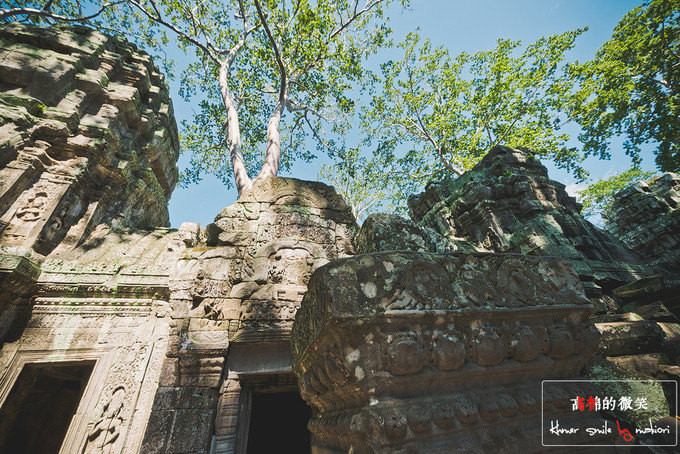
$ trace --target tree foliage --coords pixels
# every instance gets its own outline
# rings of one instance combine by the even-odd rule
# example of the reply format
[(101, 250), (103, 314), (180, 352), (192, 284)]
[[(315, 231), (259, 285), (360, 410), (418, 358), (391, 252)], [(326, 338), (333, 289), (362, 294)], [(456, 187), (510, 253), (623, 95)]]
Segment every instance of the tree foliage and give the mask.
[[(198, 60), (182, 75), (182, 92), (188, 99), (198, 90), (211, 95), (202, 102), (193, 122), (184, 124), (184, 145), (192, 154), (191, 167), (184, 173), (185, 181), (197, 181), (202, 173), (213, 173), (229, 185), (228, 162), (224, 149), (227, 144), (231, 151), (231, 167), (237, 170), (239, 163), (234, 158), (234, 147), (240, 147), (250, 174), (261, 168), (258, 178), (277, 174), (279, 149), (285, 149), (280, 162), (283, 168), (289, 168), (295, 159), (310, 160), (313, 156), (304, 140), (311, 135), (323, 149), (330, 145), (326, 132), (343, 133), (355, 104), (348, 94), (354, 85), (363, 77), (363, 59), (383, 44), (390, 30), (375, 20), (383, 15), (384, 0), (370, 0), (361, 4), (356, 0), (310, 2), (305, 0), (279, 2), (273, 1), (256, 2), (250, 13), (242, 2), (233, 2), (244, 11), (235, 19), (244, 21), (243, 31), (251, 29), (242, 47), (235, 50), (239, 55), (228, 75), (229, 100), (224, 96), (225, 84), (218, 73), (221, 69), (196, 46)], [(211, 30), (225, 29), (226, 36), (216, 35), (211, 38), (216, 48), (228, 48), (238, 41), (236, 36), (228, 36), (236, 28), (212, 11), (197, 21), (206, 25), (205, 35), (214, 34)], [(279, 122), (286, 111), (292, 117), (279, 136)], [(263, 161), (261, 145), (267, 142), (267, 152)], [(244, 17), (252, 17), (253, 25), (246, 24)], [(234, 108), (239, 114), (230, 118), (228, 114)], [(232, 129), (237, 119), (238, 131)], [(233, 143), (240, 133), (240, 143)]]
[(580, 79), (580, 89), (575, 99), (572, 114), (584, 130), (579, 138), (584, 144), (583, 153), (609, 159), (611, 155), (610, 138), (621, 134), (625, 136), (624, 149), (636, 165), (640, 163), (640, 153), (642, 145), (652, 142), (656, 147), (656, 165), (659, 170), (680, 172), (680, 0), (654, 0), (645, 2), (625, 15), (614, 29), (612, 37), (601, 47), (592, 61), (571, 67), (571, 72)]
[[(2, 4), (0, 19), (11, 20), (86, 22), (105, 30), (124, 31), (142, 30), (142, 37), (158, 49), (167, 42), (167, 37), (174, 35), (180, 48), (195, 55), (195, 59), (181, 76), (181, 94), (188, 100), (198, 94), (198, 107), (193, 120), (182, 124), (182, 149), (191, 155), (191, 165), (182, 175), (184, 183), (199, 181), (203, 173), (213, 173), (230, 186), (232, 171), (239, 193), (258, 180), (278, 173), (279, 167), (288, 168), (296, 158), (309, 159), (313, 156), (304, 144), (305, 136), (312, 135), (323, 148), (330, 145), (324, 137), (327, 129), (341, 134), (355, 105), (347, 93), (362, 78), (362, 60), (383, 44), (390, 30), (381, 19), (388, 0), (255, 0), (248, 2), (241, 0), (116, 0), (102, 6), (78, 0), (48, 0), (27, 6), (19, 3)], [(282, 132), (281, 121), (287, 111), (292, 117)], [(287, 153), (281, 154), (282, 142)]]
[[(383, 63), (379, 72), (367, 81), (368, 91), (372, 94), (370, 105), (361, 111), (361, 122), (365, 137), (363, 147), (374, 150), (373, 155), (365, 158), (368, 165), (383, 170), (377, 176), (382, 186), (388, 185), (391, 202), (402, 212), (408, 196), (430, 179), (460, 174), (478, 162), (485, 153), (497, 144), (531, 148), (537, 155), (549, 158), (581, 179), (587, 174), (580, 164), (582, 158), (577, 149), (567, 146), (568, 135), (559, 131), (568, 118), (563, 112), (565, 101), (574, 88), (573, 78), (565, 72), (566, 53), (573, 47), (576, 39), (585, 29), (578, 30), (542, 38), (524, 47), (517, 41), (499, 39), (494, 49), (469, 54), (464, 52), (452, 58), (444, 47), (436, 47), (427, 39), (422, 40), (417, 33), (411, 33), (398, 45), (404, 57)], [(336, 171), (348, 170), (336, 164)]]
[(340, 150), (331, 164), (323, 164), (319, 172), (318, 178), (334, 186), (337, 192), (342, 195), (345, 200), (350, 206), (353, 214), (361, 224), (371, 212), (379, 208), (383, 210), (394, 211), (396, 207), (384, 205), (390, 198), (390, 187), (388, 175), (390, 163), (382, 162), (374, 157), (370, 159), (360, 151), (360, 147), (356, 147), (346, 150)]
[(643, 171), (635, 166), (621, 173), (616, 174), (608, 178), (602, 179), (590, 185), (585, 189), (579, 192), (578, 197), (579, 201), (583, 206), (582, 214), (585, 216), (593, 216), (601, 213), (606, 222), (607, 217), (607, 213), (613, 202), (615, 194), (625, 188), (643, 180), (650, 178), (655, 172)]

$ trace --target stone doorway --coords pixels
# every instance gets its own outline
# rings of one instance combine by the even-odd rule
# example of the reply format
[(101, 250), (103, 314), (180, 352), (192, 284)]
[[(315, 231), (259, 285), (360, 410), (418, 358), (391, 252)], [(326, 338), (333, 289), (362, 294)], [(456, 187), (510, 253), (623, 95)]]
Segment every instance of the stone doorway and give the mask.
[(251, 392), (251, 404), (247, 446), (246, 454), (262, 454), (275, 452), (310, 453), (310, 434), (307, 428), (307, 424), (311, 414), (311, 410), (306, 404), (297, 391), (286, 391), (282, 392)]
[(238, 393), (237, 400), (231, 402), (239, 408), (237, 418), (230, 418), (234, 423), (235, 447), (213, 451), (222, 453), (249, 454), (268, 454), (274, 452), (307, 453), (311, 451), (311, 435), (307, 427), (311, 414), (311, 410), (298, 393), (296, 377), (291, 373), (287, 371), (279, 373), (255, 374), (232, 375), (232, 383), (239, 383), (232, 390)]
[(7, 398), (0, 409), (0, 452), (23, 454), (50, 454), (59, 452), (95, 364), (94, 360), (75, 363), (57, 363), (29, 364), (24, 365)]

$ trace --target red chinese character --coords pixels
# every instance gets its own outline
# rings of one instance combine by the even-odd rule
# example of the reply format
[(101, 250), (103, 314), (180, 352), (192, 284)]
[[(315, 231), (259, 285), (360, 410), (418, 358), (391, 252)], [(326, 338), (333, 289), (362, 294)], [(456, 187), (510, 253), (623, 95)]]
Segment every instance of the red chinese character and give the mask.
[(577, 396), (575, 399), (570, 399), (572, 403), (572, 411), (578, 410), (580, 411), (584, 411), (585, 407), (585, 398)]
[(587, 400), (587, 407), (589, 411), (593, 411), (596, 410), (596, 398), (592, 397), (594, 396), (589, 396)]

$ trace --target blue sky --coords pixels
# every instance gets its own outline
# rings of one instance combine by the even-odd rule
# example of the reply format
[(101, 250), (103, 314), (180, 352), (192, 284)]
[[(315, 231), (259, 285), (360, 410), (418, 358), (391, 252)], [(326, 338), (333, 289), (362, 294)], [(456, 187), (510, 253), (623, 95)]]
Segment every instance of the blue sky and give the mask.
[[(407, 11), (396, 7), (389, 10), (390, 22), (395, 34), (395, 39), (399, 40), (410, 31), (419, 26), (421, 36), (429, 37), (433, 43), (447, 47), (452, 55), (465, 51), (470, 52), (492, 48), (498, 38), (521, 40), (524, 44), (532, 42), (540, 37), (588, 26), (589, 31), (580, 36), (570, 57), (582, 61), (592, 58), (595, 52), (610, 36), (615, 25), (625, 13), (638, 5), (640, 1), (614, 0), (429, 0), (415, 3)], [(169, 205), (172, 226), (176, 228), (183, 222), (198, 222), (204, 226), (211, 222), (222, 208), (234, 202), (238, 198), (235, 190), (229, 190), (212, 176), (205, 176), (202, 181), (187, 188), (176, 187)], [(620, 141), (614, 141), (611, 161), (587, 160), (586, 166), (593, 178), (601, 178), (629, 168), (629, 162), (623, 153)], [(182, 119), (190, 119), (193, 114), (192, 106), (184, 102), (178, 94), (179, 82), (178, 78), (169, 81), (178, 125)], [(296, 163), (290, 173), (280, 175), (312, 180), (316, 180), (322, 158), (313, 163)], [(577, 189), (575, 182), (568, 174), (545, 162), (551, 177), (567, 185), (570, 191)], [(653, 160), (650, 152), (644, 159), (643, 169), (653, 171)], [(180, 168), (186, 165), (186, 158), (179, 161)], [(179, 63), (187, 58), (177, 58)], [(176, 75), (182, 67), (178, 64)]]

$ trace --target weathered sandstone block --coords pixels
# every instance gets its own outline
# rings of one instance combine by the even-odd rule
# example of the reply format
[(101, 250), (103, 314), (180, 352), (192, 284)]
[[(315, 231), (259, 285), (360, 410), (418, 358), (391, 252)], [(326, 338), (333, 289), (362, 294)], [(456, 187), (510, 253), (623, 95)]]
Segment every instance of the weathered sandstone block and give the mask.
[(29, 247), (43, 255), (75, 248), (100, 224), (132, 228), (155, 228), (169, 225), (167, 202), (178, 178), (177, 162), (179, 143), (169, 93), (163, 78), (149, 56), (124, 39), (109, 36), (85, 27), (64, 27), (44, 28), (10, 22), (0, 28), (0, 165), (0, 240), (2, 244)]
[(651, 265), (656, 266), (660, 271), (676, 280), (680, 272), (680, 177), (672, 173), (665, 173), (627, 188), (616, 194), (611, 209), (607, 214), (608, 222), (605, 228), (622, 241)]
[[(360, 255), (335, 261), (315, 271), (296, 319), (291, 340), (294, 367), (302, 396), (315, 411), (309, 426), (313, 436), (313, 452), (325, 453), (346, 452), (547, 452), (541, 445), (541, 380), (577, 378), (582, 365), (597, 347), (599, 332), (587, 320), (592, 310), (577, 276), (568, 264), (558, 259), (475, 253), (432, 254), (409, 252), (392, 252)], [(565, 409), (567, 400), (563, 390), (547, 388), (544, 409), (547, 415), (584, 425), (595, 422), (598, 415), (575, 414)], [(573, 384), (571, 391), (585, 395), (588, 385)], [(593, 438), (582, 438), (575, 443), (593, 443)]]

